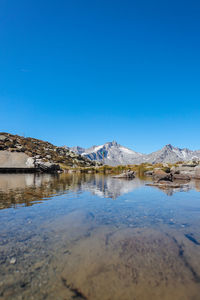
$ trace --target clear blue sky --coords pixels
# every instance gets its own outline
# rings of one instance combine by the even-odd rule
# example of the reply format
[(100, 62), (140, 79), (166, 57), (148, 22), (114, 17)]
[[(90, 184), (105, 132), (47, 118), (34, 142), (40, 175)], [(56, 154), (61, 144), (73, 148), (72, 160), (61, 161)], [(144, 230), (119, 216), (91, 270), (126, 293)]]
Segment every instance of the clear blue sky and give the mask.
[(177, 146), (200, 150), (200, 2), (191, 0), (150, 1), (86, 0), (0, 0), (0, 130), (16, 134), (35, 137), (49, 141), (57, 145), (79, 145), (85, 147), (114, 140), (137, 151), (149, 153), (169, 143)]

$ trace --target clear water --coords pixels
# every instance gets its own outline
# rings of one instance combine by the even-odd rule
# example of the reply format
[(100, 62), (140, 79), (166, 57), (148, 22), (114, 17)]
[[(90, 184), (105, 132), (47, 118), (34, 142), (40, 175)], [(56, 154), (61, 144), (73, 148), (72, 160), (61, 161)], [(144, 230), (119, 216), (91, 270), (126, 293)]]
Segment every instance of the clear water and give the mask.
[(64, 174), (58, 176), (27, 174), (8, 175), (0, 175), (0, 299), (98, 299), (147, 300), (168, 299), (173, 300), (194, 299), (200, 299), (200, 181), (192, 182), (180, 189), (169, 189), (163, 190), (145, 185), (147, 181), (136, 178), (132, 180), (115, 179), (109, 176)]

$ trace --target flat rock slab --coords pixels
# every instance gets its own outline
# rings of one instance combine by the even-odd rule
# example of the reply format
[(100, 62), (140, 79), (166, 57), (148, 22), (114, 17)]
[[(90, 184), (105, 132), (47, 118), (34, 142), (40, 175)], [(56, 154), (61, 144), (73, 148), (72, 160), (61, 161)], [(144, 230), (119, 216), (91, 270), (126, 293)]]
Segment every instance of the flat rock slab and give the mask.
[(185, 187), (188, 185), (178, 183), (168, 182), (161, 182), (157, 183), (157, 182), (155, 183), (149, 183), (145, 185), (150, 186), (154, 186), (162, 188), (178, 188)]
[(129, 172), (122, 173), (118, 175), (112, 176), (112, 178), (118, 178), (131, 179), (135, 178), (134, 172), (131, 171)]
[(1, 151), (0, 152), (0, 167), (3, 168), (33, 168), (34, 166), (31, 159), (27, 154), (20, 152)]

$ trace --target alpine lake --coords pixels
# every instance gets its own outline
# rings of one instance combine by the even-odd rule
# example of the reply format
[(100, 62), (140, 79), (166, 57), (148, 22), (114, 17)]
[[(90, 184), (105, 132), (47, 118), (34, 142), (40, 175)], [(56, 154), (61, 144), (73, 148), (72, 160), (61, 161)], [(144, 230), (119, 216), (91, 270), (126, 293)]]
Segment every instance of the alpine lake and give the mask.
[(146, 185), (152, 179), (148, 178), (136, 178), (132, 180), (117, 179), (110, 176), (89, 174), (78, 175), (74, 173), (57, 175), (43, 174), (0, 174), (0, 300), (7, 300), (40, 300), (44, 299), (57, 300), (79, 299), (98, 300), (200, 300), (200, 181), (192, 181), (180, 188), (163, 190), (156, 187)]

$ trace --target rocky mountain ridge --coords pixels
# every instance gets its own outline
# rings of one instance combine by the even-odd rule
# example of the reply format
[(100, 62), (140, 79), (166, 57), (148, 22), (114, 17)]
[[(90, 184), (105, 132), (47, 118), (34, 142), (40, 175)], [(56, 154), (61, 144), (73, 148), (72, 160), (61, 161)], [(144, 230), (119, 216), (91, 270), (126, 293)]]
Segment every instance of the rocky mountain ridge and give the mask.
[(133, 164), (150, 163), (154, 164), (155, 163), (176, 163), (177, 161), (181, 161), (200, 160), (200, 150), (193, 151), (186, 148), (182, 149), (180, 148), (174, 147), (170, 144), (166, 145), (161, 149), (157, 151), (153, 152), (149, 154), (144, 154), (136, 152), (121, 145), (114, 141), (113, 142), (109, 142), (99, 146), (95, 146), (85, 149), (79, 146), (71, 148), (74, 152), (90, 159), (91, 160), (96, 160), (105, 164), (112, 165), (110, 166)]
[(115, 141), (111, 142), (109, 142), (99, 146), (93, 146), (90, 148), (86, 149), (79, 147), (80, 146), (71, 148), (70, 149), (76, 153), (88, 158), (91, 160), (95, 160), (103, 163), (109, 165), (115, 166), (116, 165), (120, 165), (133, 164), (136, 162), (140, 163), (139, 162), (142, 155), (142, 154), (129, 149), (123, 146), (122, 146)]
[(161, 149), (145, 156), (145, 158), (144, 156), (145, 162), (154, 163), (175, 163), (178, 161), (183, 161), (200, 160), (200, 150), (193, 151), (189, 149), (185, 148), (181, 149), (182, 148), (175, 147), (170, 144), (168, 144)]

